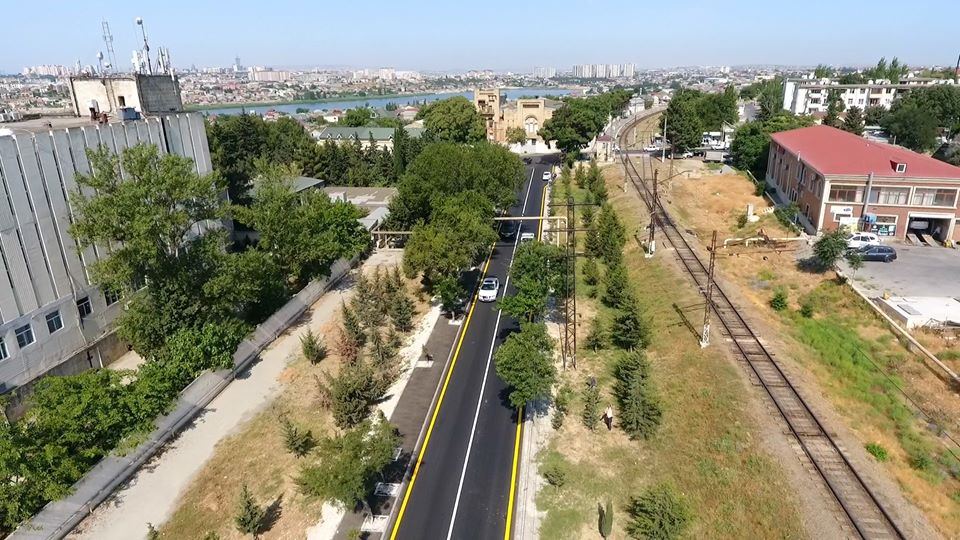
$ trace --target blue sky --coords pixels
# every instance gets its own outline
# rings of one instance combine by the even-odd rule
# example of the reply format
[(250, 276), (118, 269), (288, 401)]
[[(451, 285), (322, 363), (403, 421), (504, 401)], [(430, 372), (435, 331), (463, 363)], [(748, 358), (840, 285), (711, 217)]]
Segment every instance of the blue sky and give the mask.
[(78, 58), (85, 64), (96, 64), (95, 53), (103, 49), (100, 22), (105, 17), (110, 23), (119, 64), (126, 69), (139, 37), (133, 18), (144, 17), (152, 49), (161, 44), (170, 48), (175, 67), (229, 65), (237, 53), (245, 65), (299, 66), (392, 66), (403, 69), (448, 70), (471, 68), (527, 70), (540, 64), (566, 68), (575, 63), (635, 63), (640, 67), (774, 63), (783, 64), (873, 64), (879, 56), (898, 57), (909, 64), (953, 65), (960, 50), (955, 24), (960, 17), (960, 1), (849, 0), (782, 2), (775, 0), (700, 0), (651, 2), (598, 0), (519, 2), (466, 2), (455, 0), (252, 1), (168, 0), (145, 2), (90, 0), (3, 0), (5, 27), (0, 36), (0, 72), (19, 72), (23, 66), (47, 63), (73, 64)]

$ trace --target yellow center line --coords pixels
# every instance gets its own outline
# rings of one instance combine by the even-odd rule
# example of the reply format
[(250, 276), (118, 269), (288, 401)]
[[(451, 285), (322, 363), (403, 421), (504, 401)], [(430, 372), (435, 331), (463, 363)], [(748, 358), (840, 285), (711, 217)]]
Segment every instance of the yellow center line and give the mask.
[(539, 241), (542, 237), (543, 225), (543, 216), (545, 215), (546, 201), (546, 193), (549, 183), (543, 187), (542, 192), (541, 203), (541, 207), (540, 214), (541, 218), (538, 222), (538, 234), (537, 238)]
[(510, 540), (511, 536), (511, 532), (512, 517), (515, 499), (521, 439), (521, 434), (523, 423), (523, 408), (517, 410), (517, 426), (514, 451), (510, 486), (506, 519), (506, 525), (504, 535), (504, 540)]
[(466, 333), (477, 303), (477, 297), (480, 283), (486, 274), (495, 249), (491, 247), (491, 251), (483, 267), (481, 275), (474, 292), (471, 306), (460, 334), (454, 354), (451, 360), (451, 364), (445, 378), (435, 407), (412, 473), (411, 478), (404, 495), (390, 538), (394, 540), (397, 536), (403, 516), (411, 495), (414, 484), (418, 476), (420, 467), (432, 434), (433, 429), (462, 346)]

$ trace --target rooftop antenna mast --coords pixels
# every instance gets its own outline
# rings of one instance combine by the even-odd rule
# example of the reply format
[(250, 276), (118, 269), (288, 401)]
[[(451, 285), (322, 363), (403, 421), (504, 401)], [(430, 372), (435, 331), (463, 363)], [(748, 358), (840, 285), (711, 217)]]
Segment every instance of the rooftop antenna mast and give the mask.
[(152, 74), (153, 69), (151, 64), (149, 52), (149, 47), (144, 25), (142, 17), (135, 17), (135, 23), (140, 27), (142, 35), (144, 46), (143, 44), (144, 63), (146, 66), (147, 74)]
[(108, 21), (104, 19), (101, 24), (102, 24), (103, 39), (106, 47), (107, 55), (107, 62), (106, 66), (107, 71), (111, 70), (116, 64), (115, 54), (113, 44), (113, 37), (110, 30)]

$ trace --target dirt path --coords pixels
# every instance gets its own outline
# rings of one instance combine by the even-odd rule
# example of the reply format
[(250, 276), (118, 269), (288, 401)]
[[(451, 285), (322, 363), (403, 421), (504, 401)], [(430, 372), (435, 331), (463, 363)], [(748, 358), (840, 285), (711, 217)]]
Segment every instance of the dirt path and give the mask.
[[(309, 327), (316, 332), (335, 316), (342, 302), (348, 300), (352, 294), (351, 281), (348, 277), (337, 287), (323, 295), (302, 317), (261, 354), (261, 360), (227, 387), (190, 426), (136, 474), (131, 481), (100, 506), (68, 537), (73, 539), (122, 540), (145, 537), (149, 523), (159, 524), (165, 521), (178, 506), (179, 496), (214, 453), (217, 443), (257, 414), (279, 394), (283, 386), (280, 379), (289, 361), (298, 354), (300, 337)], [(363, 268), (394, 264), (398, 253), (374, 254), (364, 263)]]

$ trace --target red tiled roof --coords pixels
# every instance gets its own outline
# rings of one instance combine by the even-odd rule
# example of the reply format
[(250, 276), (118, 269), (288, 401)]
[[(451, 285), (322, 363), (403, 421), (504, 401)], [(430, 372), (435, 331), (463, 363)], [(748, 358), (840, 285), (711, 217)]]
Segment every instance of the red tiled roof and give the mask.
[[(867, 175), (871, 172), (878, 176), (913, 178), (935, 178), (960, 179), (960, 168), (924, 155), (899, 147), (867, 140), (851, 133), (824, 125), (816, 125), (772, 134), (772, 139), (822, 174), (829, 175)], [(905, 173), (896, 173), (896, 163), (906, 163)]]

